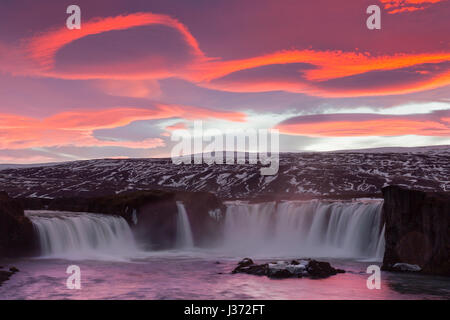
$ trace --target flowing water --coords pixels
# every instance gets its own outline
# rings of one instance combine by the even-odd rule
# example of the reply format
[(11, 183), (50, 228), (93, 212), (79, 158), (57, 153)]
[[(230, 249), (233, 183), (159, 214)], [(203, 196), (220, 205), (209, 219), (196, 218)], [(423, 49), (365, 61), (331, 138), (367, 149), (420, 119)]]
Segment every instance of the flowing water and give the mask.
[(176, 242), (177, 248), (186, 248), (186, 249), (194, 247), (194, 242), (192, 233), (188, 216), (185, 208), (182, 202), (177, 201), (177, 206), (178, 210), (177, 221), (177, 235)]
[(121, 217), (108, 215), (88, 213), (58, 212), (46, 211), (27, 211), (26, 216), (31, 220), (39, 238), (42, 257), (49, 258), (67, 258), (72, 259), (85, 258), (98, 258), (102, 259), (131, 257), (139, 251), (128, 223)]
[(384, 232), (381, 223), (382, 201), (366, 201), (354, 202), (297, 201), (274, 202), (251, 204), (244, 202), (228, 202), (225, 218), (225, 229), (224, 250), (238, 254), (275, 256), (282, 255), (293, 255), (309, 257), (333, 257), (381, 260), (384, 253)]
[[(98, 214), (42, 211), (30, 211), (25, 214), (33, 221), (42, 253), (40, 257), (10, 260), (0, 259), (0, 265), (17, 267), (21, 270), (0, 287), (0, 299), (243, 299), (450, 299), (450, 280), (446, 278), (409, 274), (382, 272), (381, 290), (368, 290), (366, 284), (367, 278), (366, 269), (370, 264), (380, 265), (384, 249), (384, 227), (381, 223), (381, 213), (382, 201), (354, 201), (353, 202), (301, 201), (269, 202), (265, 203), (229, 202), (223, 215), (216, 212), (214, 217), (224, 219), (223, 240), (214, 248), (195, 248), (188, 213), (182, 203), (178, 201), (176, 248), (168, 251), (143, 251), (133, 237), (132, 229), (122, 217)], [(263, 277), (230, 273), (238, 261), (247, 255), (260, 262), (284, 258), (319, 257), (348, 272), (322, 280), (300, 279), (273, 280)], [(81, 290), (70, 290), (66, 288), (67, 267), (74, 264), (81, 268)], [(139, 223), (139, 213), (133, 212), (132, 225)]]

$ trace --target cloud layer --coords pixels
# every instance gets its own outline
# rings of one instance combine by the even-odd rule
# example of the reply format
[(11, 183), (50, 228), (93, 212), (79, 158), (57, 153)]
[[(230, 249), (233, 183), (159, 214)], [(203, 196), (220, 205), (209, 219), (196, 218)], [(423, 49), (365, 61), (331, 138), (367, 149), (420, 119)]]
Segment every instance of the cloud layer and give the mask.
[(438, 111), (428, 114), (394, 115), (370, 114), (360, 114), (356, 113), (348, 114), (334, 114), (303, 116), (292, 118), (284, 121), (276, 127), (283, 133), (317, 137), (384, 136), (418, 135), (427, 136), (435, 136), (450, 137), (450, 110)]
[[(222, 3), (177, 1), (151, 2), (116, 0), (78, 1), (82, 14), (82, 29), (69, 31), (65, 26), (65, 4), (47, 0), (39, 1), (21, 0), (0, 3), (0, 144), (0, 160), (9, 162), (72, 159), (96, 156), (145, 156), (169, 154), (171, 130), (190, 127), (191, 120), (203, 119), (208, 127), (277, 127), (287, 136), (285, 149), (289, 151), (293, 140), (298, 141), (297, 151), (312, 147), (316, 140), (328, 139), (331, 146), (335, 138), (351, 140), (360, 137), (400, 137), (403, 144), (414, 145), (412, 135), (449, 143), (450, 77), (449, 0), (384, 0), (370, 1), (350, 0), (336, 4), (334, 0), (298, 1), (251, 0), (247, 1), (230, 0)], [(366, 6), (377, 3), (382, 9), (382, 30), (366, 29)], [(441, 109), (415, 112), (431, 103), (439, 103)], [(402, 115), (393, 115), (388, 110), (403, 109)], [(389, 140), (377, 138), (376, 146)]]

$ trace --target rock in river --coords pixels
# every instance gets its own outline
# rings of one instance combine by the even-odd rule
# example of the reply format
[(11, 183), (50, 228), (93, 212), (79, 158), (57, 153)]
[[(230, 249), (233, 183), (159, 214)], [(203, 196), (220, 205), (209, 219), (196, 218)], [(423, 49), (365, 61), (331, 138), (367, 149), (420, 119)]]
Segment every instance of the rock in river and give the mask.
[(280, 279), (285, 278), (298, 278), (307, 277), (315, 279), (324, 278), (341, 273), (346, 272), (343, 270), (333, 268), (329, 263), (310, 259), (303, 259), (293, 260), (289, 262), (287, 261), (281, 261), (259, 264), (254, 263), (252, 259), (246, 258), (239, 262), (237, 267), (231, 273), (244, 273), (262, 276), (267, 276), (270, 278), (276, 278)]

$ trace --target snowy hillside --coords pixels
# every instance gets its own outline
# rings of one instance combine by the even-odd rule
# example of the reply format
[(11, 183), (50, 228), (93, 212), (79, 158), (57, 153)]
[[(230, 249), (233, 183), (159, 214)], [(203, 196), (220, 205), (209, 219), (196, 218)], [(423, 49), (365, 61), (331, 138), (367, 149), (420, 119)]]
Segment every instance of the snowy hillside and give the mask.
[(378, 193), (383, 186), (393, 184), (426, 191), (450, 191), (450, 148), (433, 149), (414, 152), (368, 152), (290, 153), (281, 155), (279, 173), (274, 176), (260, 176), (259, 167), (254, 165), (173, 165), (169, 159), (107, 159), (69, 162), (52, 165), (12, 168), (0, 170), (0, 190), (5, 190), (13, 196), (35, 196), (40, 197), (83, 196), (98, 195), (144, 189), (169, 189), (213, 192), (223, 198), (251, 198), (263, 195), (296, 196), (331, 196)]

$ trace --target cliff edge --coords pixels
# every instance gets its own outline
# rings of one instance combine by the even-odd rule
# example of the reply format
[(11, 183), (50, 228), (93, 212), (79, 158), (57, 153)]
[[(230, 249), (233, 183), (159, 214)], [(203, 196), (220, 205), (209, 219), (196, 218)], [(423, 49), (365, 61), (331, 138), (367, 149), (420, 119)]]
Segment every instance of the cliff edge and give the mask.
[(383, 270), (392, 270), (396, 262), (419, 265), (423, 273), (439, 275), (450, 276), (450, 193), (431, 193), (406, 189), (396, 186), (390, 186), (382, 189), (384, 200), (384, 220), (386, 225), (385, 234), (386, 244), (383, 265)]

